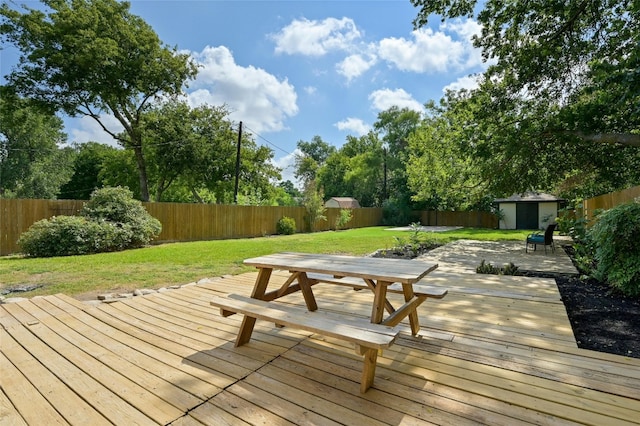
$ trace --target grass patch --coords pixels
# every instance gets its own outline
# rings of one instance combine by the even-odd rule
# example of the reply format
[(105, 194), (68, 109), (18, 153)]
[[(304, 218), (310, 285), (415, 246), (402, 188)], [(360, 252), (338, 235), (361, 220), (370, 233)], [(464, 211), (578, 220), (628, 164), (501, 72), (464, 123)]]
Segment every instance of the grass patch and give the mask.
[[(114, 253), (104, 253), (92, 255), (31, 259), (14, 256), (0, 258), (0, 290), (22, 285), (43, 285), (38, 290), (13, 295), (28, 297), (60, 293), (76, 296), (86, 293), (124, 292), (139, 288), (152, 288), (192, 282), (203, 278), (242, 273), (256, 270), (242, 264), (244, 259), (275, 252), (288, 251), (359, 255), (369, 254), (379, 249), (390, 249), (396, 244), (394, 237), (407, 238), (407, 231), (389, 231), (382, 227), (371, 227), (341, 231), (335, 231), (244, 239), (222, 240), (166, 244)], [(443, 244), (459, 239), (492, 240), (524, 240), (530, 231), (507, 231), (465, 228), (458, 230), (430, 234), (432, 238)]]

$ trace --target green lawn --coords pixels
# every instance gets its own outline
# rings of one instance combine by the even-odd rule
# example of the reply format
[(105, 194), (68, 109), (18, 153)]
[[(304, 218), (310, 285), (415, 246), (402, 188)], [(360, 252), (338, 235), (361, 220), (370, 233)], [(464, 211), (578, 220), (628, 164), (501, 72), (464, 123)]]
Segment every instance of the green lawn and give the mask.
[[(31, 259), (14, 256), (0, 258), (0, 290), (20, 285), (42, 284), (42, 288), (27, 293), (11, 293), (5, 296), (21, 296), (28, 297), (59, 293), (70, 295), (91, 294), (116, 291), (122, 292), (140, 288), (152, 288), (192, 282), (204, 278), (246, 272), (254, 269), (241, 264), (244, 259), (274, 252), (289, 251), (362, 255), (397, 245), (396, 237), (409, 241), (411, 232), (389, 231), (382, 227), (371, 227), (351, 230), (242, 239), (165, 244), (121, 252), (82, 256)], [(429, 233), (430, 237), (444, 243), (459, 239), (494, 240), (524, 240), (529, 231), (504, 231), (484, 229), (463, 229), (441, 233)]]

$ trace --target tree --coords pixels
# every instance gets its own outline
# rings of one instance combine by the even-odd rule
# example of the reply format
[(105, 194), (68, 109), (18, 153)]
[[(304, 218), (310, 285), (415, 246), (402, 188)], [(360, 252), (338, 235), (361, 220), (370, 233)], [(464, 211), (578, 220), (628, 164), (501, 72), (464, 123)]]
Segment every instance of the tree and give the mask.
[(71, 149), (58, 147), (66, 141), (66, 136), (62, 131), (63, 126), (62, 121), (54, 115), (40, 109), (30, 101), (18, 97), (3, 86), (0, 91), (0, 196), (14, 196), (26, 198), (55, 198), (61, 186), (68, 181), (72, 174), (73, 154)]
[[(485, 80), (502, 82), (506, 87), (505, 96), (528, 97), (557, 110), (546, 130), (550, 133), (577, 137), (589, 141), (604, 141), (640, 147), (640, 115), (637, 108), (640, 100), (640, 2), (628, 0), (587, 0), (506, 2), (498, 0), (487, 0), (476, 16), (482, 28), (482, 33), (474, 38), (474, 46), (482, 48), (484, 58), (497, 61), (487, 71)], [(426, 24), (432, 12), (443, 18), (475, 17), (477, 0), (410, 0), (420, 10), (413, 24), (418, 27)]]
[[(34, 99), (54, 110), (61, 110), (72, 116), (87, 116), (97, 121), (102, 128), (126, 148), (134, 151), (138, 170), (140, 194), (144, 202), (150, 200), (141, 128), (141, 115), (156, 97), (180, 95), (184, 83), (195, 75), (197, 70), (187, 54), (178, 53), (176, 49), (163, 45), (154, 31), (145, 21), (129, 12), (130, 3), (113, 0), (42, 0), (47, 12), (24, 7), (25, 13), (10, 8), (7, 3), (3, 3), (0, 12), (2, 19), (0, 26), (3, 42), (10, 42), (20, 50), (21, 54), (18, 64), (8, 77), (9, 84), (23, 96)], [(103, 114), (112, 114), (123, 127), (124, 133), (108, 127)]]
[(380, 205), (382, 201), (383, 163), (382, 144), (375, 133), (371, 132), (361, 137), (348, 136), (347, 141), (340, 149), (329, 156), (324, 164), (317, 172), (317, 184), (323, 188), (324, 192), (328, 197), (341, 196), (347, 196), (357, 198), (361, 205), (369, 207)]
[(303, 205), (305, 208), (306, 214), (305, 218), (310, 232), (314, 232), (317, 226), (317, 222), (327, 220), (325, 213), (326, 209), (324, 205), (324, 195), (322, 189), (318, 189), (315, 181), (310, 181), (305, 187), (303, 193)]
[(315, 180), (317, 171), (324, 163), (327, 159), (336, 149), (335, 147), (322, 140), (320, 136), (314, 136), (311, 142), (298, 141), (297, 146), (301, 153), (300, 155), (296, 155), (294, 176), (302, 181), (304, 187), (309, 182)]
[(88, 200), (94, 191), (105, 186), (104, 181), (104, 165), (107, 159), (118, 148), (96, 142), (88, 142), (81, 144), (74, 145), (74, 149), (76, 153), (73, 165), (73, 174), (70, 180), (61, 187), (58, 198), (63, 199), (69, 199)]
[[(494, 62), (479, 80), (479, 89), (447, 96), (444, 115), (457, 130), (464, 158), (472, 158), (477, 166), (475, 185), (498, 196), (533, 189), (561, 191), (574, 196), (590, 196), (596, 191), (620, 188), (639, 180), (640, 140), (640, 72), (640, 3), (629, 1), (599, 1), (591, 0), (508, 2), (488, 0), (477, 14), (483, 33), (474, 38), (474, 44), (482, 49), (484, 58)], [(475, 0), (411, 0), (420, 9), (414, 25), (425, 25), (431, 13), (439, 14), (442, 19), (477, 16)]]
[[(196, 201), (201, 203), (206, 201), (229, 202), (234, 190), (235, 164), (237, 148), (237, 134), (236, 125), (228, 119), (229, 112), (226, 106), (213, 107), (206, 105), (192, 108), (184, 101), (171, 100), (157, 105), (143, 114), (142, 121), (144, 152), (149, 164), (149, 179), (157, 201)], [(270, 202), (275, 189), (270, 181), (280, 178), (279, 170), (271, 164), (273, 151), (267, 147), (257, 146), (248, 133), (244, 133), (241, 143), (240, 192), (251, 199), (252, 203)]]
[(394, 106), (387, 110), (380, 112), (378, 118), (373, 127), (379, 134), (383, 142), (384, 168), (385, 172), (383, 186), (382, 197), (384, 201), (390, 197), (405, 205), (409, 206), (411, 195), (407, 182), (407, 163), (409, 156), (408, 149), (408, 140), (418, 127), (421, 121), (421, 113), (405, 108)]
[(103, 186), (119, 187), (127, 188), (133, 192), (135, 199), (141, 199), (140, 194), (139, 181), (136, 175), (136, 162), (132, 150), (116, 149), (104, 153), (101, 169), (99, 173), (98, 178), (101, 182)]

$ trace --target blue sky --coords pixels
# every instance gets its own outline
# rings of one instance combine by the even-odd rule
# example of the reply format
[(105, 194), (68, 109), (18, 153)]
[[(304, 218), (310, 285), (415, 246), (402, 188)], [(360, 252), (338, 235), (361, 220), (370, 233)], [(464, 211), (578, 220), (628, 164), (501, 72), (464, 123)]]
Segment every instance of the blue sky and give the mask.
[[(474, 87), (469, 75), (485, 70), (479, 51), (471, 46), (470, 37), (481, 29), (472, 19), (442, 22), (435, 17), (428, 27), (414, 30), (412, 24), (417, 12), (408, 0), (310, 1), (224, 1), (132, 0), (130, 10), (151, 25), (164, 43), (190, 53), (201, 66), (198, 77), (187, 88), (189, 102), (194, 106), (204, 103), (215, 105), (226, 104), (232, 112), (231, 120), (241, 121), (257, 142), (273, 148), (277, 165), (283, 168), (283, 179), (292, 179), (292, 161), (298, 140), (310, 141), (315, 135), (340, 148), (348, 135), (360, 136), (369, 130), (380, 112), (396, 105), (421, 111), (425, 102), (442, 98), (445, 88)], [(84, 142), (91, 140), (114, 144), (90, 119), (64, 119), (69, 142)], [(14, 51), (0, 51), (2, 76), (7, 74), (17, 59)], [(38, 2), (18, 2), (34, 7)]]

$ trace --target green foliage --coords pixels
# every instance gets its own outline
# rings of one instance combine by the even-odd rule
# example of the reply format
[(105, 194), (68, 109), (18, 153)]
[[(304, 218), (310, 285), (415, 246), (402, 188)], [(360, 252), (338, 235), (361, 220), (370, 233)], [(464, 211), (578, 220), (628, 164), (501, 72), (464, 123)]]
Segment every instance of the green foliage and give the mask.
[(303, 204), (305, 208), (307, 224), (309, 231), (313, 232), (317, 222), (327, 219), (325, 213), (326, 209), (324, 205), (324, 198), (323, 191), (317, 189), (314, 181), (310, 181), (306, 186), (303, 195)]
[(35, 223), (25, 232), (21, 235), (18, 243), (26, 255), (32, 257), (46, 257), (80, 255), (119, 250), (124, 248), (131, 235), (131, 230), (119, 227), (114, 223), (102, 221), (94, 221), (81, 216), (58, 216), (50, 219), (44, 219)]
[[(125, 147), (134, 151), (139, 174), (141, 196), (145, 201), (149, 200), (148, 185), (144, 157), (140, 115), (152, 98), (181, 94), (184, 83), (196, 75), (197, 69), (187, 53), (182, 53), (163, 44), (151, 27), (144, 20), (130, 12), (130, 3), (113, 0), (85, 0), (63, 1), (45, 0), (46, 11), (28, 8), (12, 9), (9, 2), (3, 2), (0, 11), (2, 40), (16, 47), (21, 53), (19, 63), (7, 77), (9, 83), (21, 96), (34, 99), (52, 111), (63, 111), (72, 116), (86, 116), (98, 121), (102, 127)], [(126, 131), (118, 135), (104, 118), (109, 115), (115, 117)]]
[(409, 206), (400, 202), (394, 198), (387, 200), (383, 203), (382, 222), (384, 225), (399, 226), (405, 226), (411, 219), (411, 210)]
[(606, 211), (599, 215), (595, 224), (589, 229), (588, 234), (593, 240), (597, 265), (594, 275), (599, 279), (607, 282), (627, 295), (636, 297), (640, 295), (640, 199), (635, 202), (623, 204)]
[(353, 214), (352, 209), (341, 209), (339, 212), (338, 216), (336, 218), (335, 225), (335, 229), (342, 229), (352, 220), (353, 216)]
[(161, 223), (149, 214), (139, 201), (135, 200), (131, 191), (125, 188), (119, 187), (109, 187), (97, 190), (92, 194), (91, 198), (83, 207), (81, 214), (90, 220), (99, 221), (106, 221), (114, 223), (131, 232), (131, 236), (127, 248), (140, 247), (147, 244), (161, 232)]
[(640, 8), (638, 2), (568, 0), (564, 2), (520, 2), (461, 0), (410, 0), (418, 9), (415, 27), (423, 26), (433, 17), (444, 20), (464, 17), (477, 19), (483, 31), (473, 37), (475, 46), (482, 48), (484, 58), (495, 61), (478, 80), (479, 88), (447, 93), (440, 110), (429, 111), (422, 130), (417, 131), (410, 152), (409, 183), (418, 199), (444, 201), (444, 205), (466, 201), (463, 197), (486, 193), (506, 196), (533, 188), (559, 193), (567, 198), (591, 196), (636, 184), (640, 178), (640, 119), (637, 107), (640, 103), (640, 55), (635, 54), (640, 38)]
[[(76, 153), (73, 166), (73, 174), (70, 180), (60, 188), (59, 199), (67, 199), (88, 200), (93, 191), (105, 185), (103, 172), (108, 157), (116, 154), (117, 149), (111, 146), (105, 144), (94, 142), (89, 142), (75, 145), (74, 149)], [(126, 164), (121, 164), (118, 168), (119, 171), (126, 168)], [(135, 166), (130, 170), (135, 176)], [(120, 182), (121, 186), (126, 186), (127, 182)]]
[(293, 235), (296, 231), (296, 224), (294, 219), (290, 217), (283, 217), (277, 222), (276, 227), (277, 233), (283, 235)]
[(37, 222), (21, 235), (18, 242), (25, 254), (32, 257), (44, 257), (78, 255), (115, 251), (144, 246), (159, 234), (162, 226), (158, 220), (150, 216), (139, 201), (133, 199), (130, 190), (121, 188), (103, 188), (94, 192), (81, 211), (81, 216), (59, 216)]
[(512, 263), (506, 264), (502, 267), (495, 266), (490, 263), (488, 263), (483, 259), (480, 264), (476, 268), (476, 273), (484, 274), (503, 275), (520, 275), (519, 267)]
[(336, 148), (324, 141), (317, 135), (313, 137), (311, 143), (301, 140), (297, 142), (297, 147), (302, 153), (295, 156), (295, 165), (294, 176), (302, 182), (304, 186), (315, 180), (318, 170), (326, 161), (329, 156), (335, 152)]
[(74, 153), (71, 149), (57, 147), (66, 142), (66, 135), (62, 132), (63, 126), (62, 120), (51, 113), (43, 110), (33, 102), (20, 98), (5, 87), (0, 87), (0, 196), (7, 197), (54, 199), (62, 185), (71, 178)]

